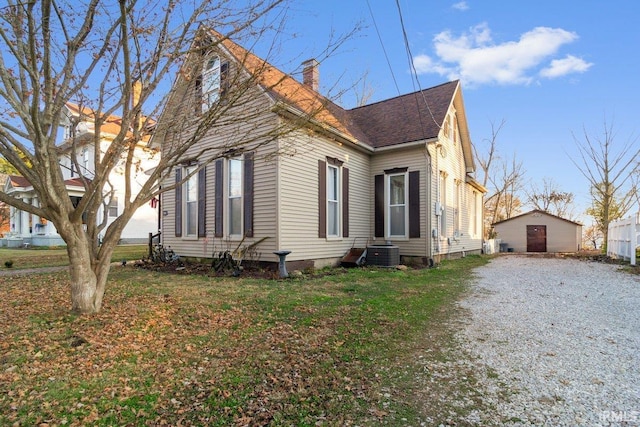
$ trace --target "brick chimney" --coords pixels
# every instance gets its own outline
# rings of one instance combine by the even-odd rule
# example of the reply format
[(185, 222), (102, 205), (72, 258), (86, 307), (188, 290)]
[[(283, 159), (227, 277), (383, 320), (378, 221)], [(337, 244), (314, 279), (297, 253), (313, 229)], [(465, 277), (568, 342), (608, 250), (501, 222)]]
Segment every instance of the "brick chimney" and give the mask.
[(319, 62), (314, 59), (310, 59), (302, 62), (303, 70), (303, 83), (311, 88), (318, 93), (319, 87), (319, 72), (318, 68)]

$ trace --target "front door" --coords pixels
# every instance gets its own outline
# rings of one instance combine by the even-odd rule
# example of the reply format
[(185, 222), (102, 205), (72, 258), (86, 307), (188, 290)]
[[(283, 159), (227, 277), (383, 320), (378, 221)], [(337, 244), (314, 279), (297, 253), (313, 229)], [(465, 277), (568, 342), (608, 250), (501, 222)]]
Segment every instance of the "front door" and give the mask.
[(547, 252), (546, 237), (546, 225), (527, 225), (527, 252)]

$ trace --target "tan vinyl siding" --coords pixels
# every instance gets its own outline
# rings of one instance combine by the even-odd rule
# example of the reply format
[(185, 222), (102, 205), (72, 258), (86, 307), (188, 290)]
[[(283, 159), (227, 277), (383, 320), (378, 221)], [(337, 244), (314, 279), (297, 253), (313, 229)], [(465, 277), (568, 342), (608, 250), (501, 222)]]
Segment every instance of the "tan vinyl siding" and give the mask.
[[(298, 149), (296, 156), (282, 156), (278, 160), (280, 166), (278, 207), (281, 213), (279, 219), (280, 240), (279, 249), (293, 251), (286, 260), (300, 260), (323, 259), (336, 260), (344, 256), (356, 237), (358, 243), (365, 244), (369, 233), (369, 207), (371, 203), (368, 185), (369, 181), (369, 162), (368, 155), (326, 139), (318, 135), (300, 131), (289, 137), (286, 143), (295, 145)], [(318, 207), (318, 160), (325, 161), (327, 157), (335, 158), (343, 162), (343, 167), (349, 168), (349, 237), (323, 238), (318, 237), (319, 212)]]
[[(375, 175), (384, 174), (385, 170), (397, 168), (408, 168), (408, 172), (416, 171), (420, 172), (420, 237), (418, 238), (392, 240), (392, 244), (397, 245), (400, 250), (400, 255), (405, 256), (414, 256), (427, 257), (430, 232), (428, 232), (426, 225), (427, 212), (426, 206), (428, 201), (426, 191), (428, 180), (428, 154), (423, 145), (416, 148), (381, 152), (372, 158), (371, 177), (369, 182), (373, 183)], [(372, 183), (368, 190), (372, 201), (371, 204), (370, 216), (371, 228), (370, 232), (373, 237), (374, 233), (375, 215), (373, 204), (374, 196), (374, 187)], [(384, 244), (386, 239), (379, 237), (374, 240), (374, 244)]]
[[(460, 140), (462, 131), (456, 126), (459, 120), (460, 108), (456, 112), (457, 121), (454, 134), (458, 140), (447, 137), (443, 130), (438, 141), (441, 147), (436, 148), (435, 144), (430, 144), (430, 151), (433, 157), (433, 178), (431, 187), (433, 204), (431, 211), (433, 228), (438, 230), (438, 238), (433, 240), (434, 244), (434, 255), (450, 256), (470, 252), (479, 252), (482, 247), (482, 230), (479, 218), (474, 232), (473, 218), (474, 200), (474, 188), (466, 182), (466, 173), (467, 167), (463, 144)], [(442, 233), (443, 228), (435, 214), (435, 205), (441, 198), (440, 177), (443, 172), (446, 176), (446, 195), (443, 207), (446, 224), (446, 233)], [(481, 216), (482, 202), (481, 193), (475, 191), (478, 198), (478, 215)], [(459, 227), (455, 222), (456, 215), (455, 210), (459, 206)], [(460, 200), (457, 204), (456, 191), (459, 191)], [(457, 190), (456, 183), (461, 187)]]
[[(269, 111), (271, 105), (269, 99), (256, 87), (252, 92), (245, 94), (245, 101), (240, 104), (244, 111), (263, 111), (263, 114), (255, 115), (243, 112), (239, 113), (240, 120), (225, 119), (230, 125), (212, 129), (196, 144), (185, 153), (184, 159), (192, 158), (207, 146), (210, 150), (205, 155), (198, 158), (197, 162), (201, 164), (217, 158), (229, 148), (240, 147), (251, 150), (264, 142), (265, 138), (256, 140), (255, 135), (264, 135), (277, 127), (280, 122), (276, 114)], [(265, 236), (270, 237), (259, 245), (258, 252), (262, 252), (262, 259), (271, 260), (269, 256), (276, 247), (276, 196), (277, 188), (273, 185), (276, 181), (277, 165), (272, 154), (276, 151), (277, 142), (273, 141), (254, 150), (254, 237), (245, 239), (242, 245), (247, 245)], [(162, 209), (169, 214), (162, 217), (162, 241), (164, 246), (170, 246), (179, 255), (189, 257), (211, 257), (214, 250), (234, 250), (241, 241), (225, 238), (214, 238), (215, 212), (215, 167), (213, 162), (207, 165), (206, 180), (206, 237), (175, 237), (175, 190), (169, 190), (162, 195)], [(173, 170), (162, 185), (166, 187), (174, 184), (175, 180)], [(252, 141), (244, 146), (243, 141)]]

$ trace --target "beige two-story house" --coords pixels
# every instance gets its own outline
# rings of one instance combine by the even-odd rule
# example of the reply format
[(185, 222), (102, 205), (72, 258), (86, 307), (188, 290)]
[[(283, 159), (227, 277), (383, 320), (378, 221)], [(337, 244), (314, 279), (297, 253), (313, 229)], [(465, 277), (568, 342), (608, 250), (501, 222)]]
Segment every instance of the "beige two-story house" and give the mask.
[[(262, 240), (256, 250), (259, 261), (276, 262), (275, 251), (291, 251), (286, 260), (302, 266), (336, 265), (352, 247), (397, 247), (401, 262), (412, 259), (429, 265), (444, 258), (480, 253), (482, 246), (482, 208), (485, 189), (474, 179), (475, 165), (460, 82), (456, 81), (352, 109), (344, 109), (318, 93), (318, 62), (306, 61), (300, 82), (228, 39), (218, 40), (215, 32), (201, 42), (202, 51), (186, 62), (187, 71), (175, 83), (167, 109), (159, 121), (156, 137), (165, 155), (183, 146), (182, 142), (196, 134), (212, 107), (221, 110), (215, 125), (182, 155), (184, 161), (175, 167), (164, 188), (183, 182), (162, 195), (162, 243), (183, 257), (211, 257), (215, 251)], [(229, 108), (236, 85), (243, 85), (243, 102)]]

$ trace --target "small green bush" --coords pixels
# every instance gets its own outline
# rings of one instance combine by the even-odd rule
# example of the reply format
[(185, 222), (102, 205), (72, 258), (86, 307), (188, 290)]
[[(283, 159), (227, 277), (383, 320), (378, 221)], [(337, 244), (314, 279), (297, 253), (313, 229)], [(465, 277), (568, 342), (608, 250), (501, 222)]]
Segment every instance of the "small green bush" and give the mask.
[(12, 260), (8, 260), (7, 262), (6, 260), (4, 264), (6, 268), (12, 268), (13, 266), (13, 262)]

